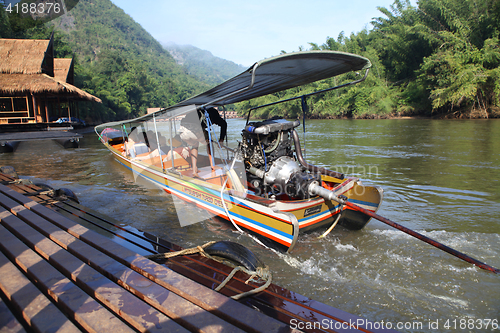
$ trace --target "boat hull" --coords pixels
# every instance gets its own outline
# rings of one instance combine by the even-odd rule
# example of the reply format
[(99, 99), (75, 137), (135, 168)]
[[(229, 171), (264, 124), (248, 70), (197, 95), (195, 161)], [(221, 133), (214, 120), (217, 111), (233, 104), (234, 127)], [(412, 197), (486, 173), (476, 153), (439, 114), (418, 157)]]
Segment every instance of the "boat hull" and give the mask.
[[(270, 241), (277, 247), (290, 252), (296, 244), (299, 234), (330, 225), (338, 214), (342, 214), (339, 223), (349, 229), (358, 230), (368, 223), (370, 218), (364, 215), (359, 217), (355, 212), (348, 210), (343, 210), (340, 204), (317, 197), (305, 200), (295, 200), (283, 201), (263, 198), (248, 193), (236, 195), (231, 189), (225, 189), (221, 195), (221, 184), (209, 183), (201, 179), (190, 177), (132, 160), (122, 155), (121, 152), (106, 144), (115, 157), (117, 161), (138, 176), (152, 183), (165, 191), (187, 202), (192, 203), (205, 210), (232, 223), (236, 227)], [(381, 189), (377, 187), (364, 187), (354, 178), (344, 182), (346, 186), (340, 187), (338, 194), (344, 195), (351, 200), (365, 208), (376, 211), (381, 201), (382, 195)]]

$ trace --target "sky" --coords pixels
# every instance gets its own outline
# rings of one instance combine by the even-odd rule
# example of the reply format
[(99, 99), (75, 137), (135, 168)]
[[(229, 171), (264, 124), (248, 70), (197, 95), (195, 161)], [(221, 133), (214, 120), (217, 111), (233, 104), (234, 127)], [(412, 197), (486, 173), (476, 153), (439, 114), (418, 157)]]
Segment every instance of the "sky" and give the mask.
[(323, 44), (328, 37), (337, 38), (342, 31), (348, 36), (365, 28), (370, 31), (372, 18), (384, 16), (376, 7), (390, 7), (394, 0), (253, 0), (246, 1), (230, 0), (188, 0), (184, 1), (146, 0), (111, 0), (114, 4), (121, 8), (162, 44), (172, 42), (180, 45), (189, 44), (210, 52), (216, 56), (248, 67), (257, 61), (277, 55), (283, 50), (287, 52), (299, 51), (299, 47), (310, 48), (309, 43)]

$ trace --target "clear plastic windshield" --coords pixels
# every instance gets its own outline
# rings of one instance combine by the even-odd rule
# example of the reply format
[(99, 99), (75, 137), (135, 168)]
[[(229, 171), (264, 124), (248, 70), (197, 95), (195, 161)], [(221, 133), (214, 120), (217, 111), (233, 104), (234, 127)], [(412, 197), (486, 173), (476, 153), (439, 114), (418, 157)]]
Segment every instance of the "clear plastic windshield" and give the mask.
[[(245, 168), (242, 161), (236, 154), (237, 150), (226, 147), (227, 143), (221, 140), (222, 126), (226, 122), (216, 118), (218, 114), (199, 111), (195, 105), (178, 108), (174, 114), (161, 112), (148, 117), (121, 123), (111, 123), (107, 126), (100, 125), (96, 130), (102, 142), (109, 144), (130, 161), (130, 165), (135, 179), (142, 186), (148, 184), (162, 188), (173, 194), (176, 210), (181, 226), (193, 224), (211, 218), (207, 211), (227, 215), (232, 208), (232, 202), (247, 195)], [(185, 201), (193, 201), (205, 209), (201, 214), (189, 209)]]

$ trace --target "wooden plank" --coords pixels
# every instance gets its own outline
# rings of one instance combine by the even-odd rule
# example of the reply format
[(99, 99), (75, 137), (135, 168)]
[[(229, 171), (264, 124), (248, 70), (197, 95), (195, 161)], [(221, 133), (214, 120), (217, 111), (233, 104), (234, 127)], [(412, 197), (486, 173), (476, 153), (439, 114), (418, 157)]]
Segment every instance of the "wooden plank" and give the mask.
[[(0, 247), (5, 254), (17, 263), (17, 264), (32, 280), (36, 281), (38, 288), (44, 291), (54, 299), (60, 309), (63, 309), (67, 316), (74, 319), (83, 328), (88, 332), (99, 332), (102, 330), (118, 332), (132, 332), (134, 331), (96, 301), (79, 288), (42, 258), (36, 253), (30, 249), (5, 228), (0, 225)], [(50, 241), (43, 237), (38, 237), (39, 240), (37, 245)], [(56, 257), (61, 253), (55, 253)], [(3, 211), (0, 215), (5, 215)]]
[[(281, 321), (290, 323), (292, 319), (313, 324), (315, 322), (339, 323), (339, 328), (344, 323), (354, 323), (359, 322), (360, 317), (353, 315), (341, 310), (331, 307), (294, 293), (294, 298), (300, 297), (300, 299), (292, 300), (281, 295), (290, 293), (275, 285), (271, 285), (268, 289), (245, 300), (246, 303)], [(201, 283), (206, 286), (217, 286), (225, 279), (232, 269), (220, 264), (200, 255), (195, 255), (175, 257), (168, 260), (166, 265), (182, 275)], [(240, 272), (235, 275), (221, 292), (227, 296), (235, 295), (255, 288), (261, 285), (253, 283), (245, 284), (249, 276)], [(90, 215), (78, 204), (71, 202), (60, 202), (55, 204), (58, 208), (66, 210), (85, 220), (89, 219), (98, 222), (96, 217)], [(163, 246), (163, 251), (173, 249), (173, 244)], [(361, 332), (353, 327), (346, 330), (352, 332)], [(133, 239), (138, 236), (132, 234)], [(177, 246), (174, 250), (181, 250)], [(328, 332), (332, 330), (324, 329)]]
[[(96, 278), (97, 272), (93, 269), (84, 265), (72, 255), (66, 252), (57, 252), (51, 257), (51, 248), (45, 250), (46, 245), (35, 236), (31, 237), (33, 229), (13, 215), (2, 218), (2, 215), (9, 212), (0, 212), (0, 217), (3, 223), (7, 224), (16, 230), (16, 235), (26, 242), (30, 242), (45, 257), (52, 260), (61, 271), (71, 275), (76, 282), (84, 283), (87, 279), (92, 288), (89, 292), (94, 292), (100, 301), (105, 302), (109, 299), (118, 299), (123, 306), (119, 307), (115, 304), (110, 304), (117, 313), (125, 313), (130, 310), (128, 321), (136, 317), (145, 321), (143, 317), (151, 318), (152, 326), (147, 323), (148, 330), (155, 331), (155, 325), (160, 327), (160, 331), (164, 331), (167, 325), (166, 318), (160, 311), (189, 329), (202, 332), (219, 332), (224, 331), (239, 332), (239, 329), (179, 296), (147, 279), (143, 276), (116, 261), (58, 228), (54, 225), (8, 198), (0, 193), (0, 201), (3, 206), (16, 211), (18, 216), (80, 259), (91, 264), (95, 268), (126, 289), (121, 288), (106, 278)], [(168, 327), (168, 332), (184, 331), (179, 327)], [(129, 322), (139, 329), (141, 320)], [(149, 305), (136, 298), (130, 292), (146, 301)], [(152, 321), (155, 315), (160, 319)], [(88, 230), (91, 234), (99, 235)], [(153, 305), (156, 309), (149, 307)], [(100, 292), (105, 294), (100, 296)]]
[[(60, 270), (69, 276), (85, 290), (107, 305), (116, 313), (124, 317), (128, 322), (139, 330), (147, 329), (151, 332), (162, 332), (166, 330), (170, 332), (185, 332), (185, 330), (166, 316), (134, 296), (130, 292), (116, 284), (57, 245), (13, 215), (2, 217), (5, 213), (0, 211), (0, 215), (2, 222), (10, 227), (18, 237), (32, 246), (36, 246), (36, 250)], [(97, 252), (97, 251), (54, 226), (46, 221), (46, 226), (52, 228), (58, 239), (71, 244), (79, 251)], [(144, 277), (140, 276), (140, 281), (132, 281), (138, 284), (149, 284)], [(125, 272), (122, 269), (121, 273), (126, 277), (137, 273), (133, 271)], [(105, 264), (113, 267), (117, 263), (110, 258)], [(79, 247), (72, 243), (80, 243), (84, 248)], [(44, 226), (39, 220), (36, 224)], [(1, 198), (3, 204), (6, 198)], [(203, 327), (204, 322), (198, 325)], [(169, 301), (174, 299), (169, 296)], [(32, 213), (27, 211), (23, 213)]]
[(3, 253), (0, 253), (0, 289), (15, 308), (22, 316), (27, 323), (34, 331), (43, 332), (53, 332), (76, 333), (80, 331), (52, 302), (35, 287)]
[(0, 181), (14, 181), (15, 179), (2, 173), (0, 173)]
[(11, 311), (1, 297), (0, 300), (0, 333), (24, 333), (26, 332), (24, 328)]
[[(325, 322), (332, 323), (329, 327), (335, 327), (334, 323), (338, 322), (337, 327), (347, 327), (349, 323), (357, 323), (361, 317), (357, 316), (310, 299), (282, 288), (276, 285), (272, 284), (262, 292), (245, 299), (245, 303), (278, 320), (285, 323), (291, 323), (292, 319), (313, 325), (316, 322)], [(126, 244), (129, 249), (132, 243), (145, 249), (150, 249), (151, 247), (144, 246), (144, 242), (159, 242), (153, 249), (160, 251), (177, 251), (183, 249), (175, 245), (157, 238), (151, 239), (145, 237), (147, 233), (137, 234), (123, 228), (114, 228), (112, 224), (119, 225), (119, 222), (109, 218), (71, 201), (55, 203), (49, 207), (76, 221), (85, 225), (89, 223), (100, 226), (104, 224), (112, 230), (105, 231), (112, 234), (122, 231), (127, 233), (123, 235), (130, 243)], [(231, 268), (200, 255), (194, 255), (174, 257), (170, 259), (164, 264), (178, 273), (212, 289), (219, 285), (231, 272)], [(263, 284), (245, 283), (249, 276), (239, 271), (220, 292), (227, 296), (232, 296), (255, 288)], [(37, 190), (28, 186), (15, 185), (27, 192)], [(353, 327), (349, 327), (348, 332), (361, 332)], [(319, 331), (333, 332), (332, 330), (324, 329)]]
[[(80, 239), (110, 256), (114, 259), (129, 267), (162, 286), (170, 290), (204, 309), (245, 330), (253, 332), (278, 332), (294, 331), (290, 326), (253, 310), (223, 295), (197, 283), (169, 269), (143, 257), (113, 242), (103, 236), (93, 232), (53, 211), (29, 199), (4, 185), (0, 185), (0, 191), (19, 202), (25, 207), (45, 218), (75, 237)], [(20, 210), (14, 207), (12, 211)]]

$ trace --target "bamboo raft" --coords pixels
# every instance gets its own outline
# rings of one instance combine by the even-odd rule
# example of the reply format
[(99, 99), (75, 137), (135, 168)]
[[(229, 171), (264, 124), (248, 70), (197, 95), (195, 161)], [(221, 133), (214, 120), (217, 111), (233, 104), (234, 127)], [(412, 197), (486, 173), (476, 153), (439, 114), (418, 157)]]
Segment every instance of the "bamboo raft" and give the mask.
[(45, 194), (36, 185), (11, 183), (16, 180), (0, 173), (0, 234), (0, 332), (11, 332), (173, 332), (377, 332), (372, 323), (362, 318), (313, 300), (272, 284), (266, 290), (236, 301), (231, 296), (257, 288), (264, 283), (253, 282), (245, 283), (249, 277), (245, 272), (237, 272), (220, 292), (213, 291), (232, 271), (231, 267), (198, 254), (173, 257), (161, 265), (139, 254), (178, 251), (180, 247), (147, 233), (123, 227), (116, 221), (70, 200), (56, 199)]

